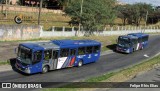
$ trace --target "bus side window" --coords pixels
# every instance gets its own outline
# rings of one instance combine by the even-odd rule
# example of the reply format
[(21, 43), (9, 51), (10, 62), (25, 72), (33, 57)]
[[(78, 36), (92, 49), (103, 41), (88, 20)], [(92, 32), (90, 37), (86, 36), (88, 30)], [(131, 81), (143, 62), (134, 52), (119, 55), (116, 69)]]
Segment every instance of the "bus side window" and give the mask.
[(85, 47), (81, 47), (79, 48), (78, 49), (78, 54), (80, 55), (84, 55), (85, 53)]
[(86, 47), (86, 52), (87, 54), (91, 54), (92, 52), (93, 47)]
[(76, 55), (76, 49), (71, 49), (70, 52), (70, 56), (72, 56)]
[(56, 51), (54, 50), (52, 55), (53, 59), (57, 59), (58, 57), (58, 51)]
[(52, 51), (53, 50), (45, 50), (44, 52), (45, 58), (44, 56), (44, 60), (47, 60), (51, 59)]
[(66, 49), (61, 49), (60, 53), (60, 57), (67, 57), (69, 54), (69, 49), (68, 48)]
[(41, 61), (42, 57), (42, 51), (37, 51), (35, 52), (34, 53), (33, 64), (38, 62)]
[(94, 53), (98, 53), (100, 50), (100, 46), (94, 46), (93, 51)]

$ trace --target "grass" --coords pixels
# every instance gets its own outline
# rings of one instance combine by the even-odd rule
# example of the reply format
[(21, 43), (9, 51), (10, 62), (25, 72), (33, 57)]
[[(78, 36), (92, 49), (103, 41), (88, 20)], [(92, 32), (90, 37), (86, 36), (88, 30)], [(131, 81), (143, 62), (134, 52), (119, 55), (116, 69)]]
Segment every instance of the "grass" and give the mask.
[[(61, 15), (63, 14), (46, 13), (42, 13), (41, 16), (41, 21), (42, 22), (39, 24), (44, 26), (44, 30), (47, 30), (53, 26), (60, 27), (64, 26), (68, 26), (69, 28), (69, 26), (68, 22), (70, 21), (70, 17), (66, 16)], [(14, 17), (21, 14), (24, 16), (32, 17), (32, 19), (24, 19), (22, 24), (27, 25), (37, 25), (38, 23), (38, 13), (32, 13), (20, 12), (16, 12), (10, 11), (8, 12), (7, 21), (5, 18), (4, 14), (1, 13), (0, 16), (0, 20), (1, 20), (0, 24), (10, 24), (8, 25), (14, 24), (12, 25), (16, 24), (14, 21)]]
[[(159, 67), (160, 65), (160, 55), (157, 56), (153, 58), (138, 64), (128, 68), (120, 70), (120, 71), (113, 72), (104, 74), (104, 75), (99, 76), (90, 78), (83, 81), (84, 82), (124, 82), (131, 79), (137, 75), (141, 73), (146, 72), (156, 67)], [(83, 91), (88, 90), (86, 91), (96, 90), (93, 88), (77, 88), (79, 89), (73, 88), (50, 88), (48, 89), (43, 89), (43, 91)], [(73, 85), (75, 84), (70, 84)], [(64, 86), (65, 87), (68, 85)]]
[(0, 66), (3, 65), (9, 65), (10, 63), (10, 61), (8, 60), (6, 61), (0, 61)]
[(96, 40), (102, 43), (102, 51), (105, 51), (111, 49), (108, 47), (107, 46), (114, 44), (116, 44), (116, 38), (117, 40), (118, 36), (94, 36), (84, 37), (86, 36), (79, 37), (73, 36), (75, 37), (57, 37), (45, 38), (41, 38), (26, 40), (21, 40), (7, 41), (0, 41), (1, 42), (19, 42), (34, 41), (43, 41), (54, 40), (58, 39), (56, 40), (61, 39), (71, 39), (76, 40), (89, 39)]

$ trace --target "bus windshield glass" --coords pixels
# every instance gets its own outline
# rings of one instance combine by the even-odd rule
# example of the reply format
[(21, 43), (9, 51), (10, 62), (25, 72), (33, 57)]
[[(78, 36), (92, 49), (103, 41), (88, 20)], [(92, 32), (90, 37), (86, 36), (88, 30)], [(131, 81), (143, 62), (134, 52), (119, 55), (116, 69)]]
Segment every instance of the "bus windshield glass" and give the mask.
[(124, 47), (130, 47), (130, 40), (127, 38), (120, 37), (118, 40), (118, 45)]
[(21, 62), (25, 64), (31, 64), (32, 62), (32, 51), (29, 49), (25, 47), (21, 46), (18, 48), (18, 57), (19, 57)]

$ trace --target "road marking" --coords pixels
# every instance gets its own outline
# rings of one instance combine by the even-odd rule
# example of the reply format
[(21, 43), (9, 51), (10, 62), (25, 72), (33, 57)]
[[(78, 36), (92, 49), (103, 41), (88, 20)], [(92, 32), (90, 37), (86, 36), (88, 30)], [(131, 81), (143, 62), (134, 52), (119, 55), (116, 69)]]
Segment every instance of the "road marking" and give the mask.
[(148, 58), (149, 56), (147, 54), (143, 54), (145, 55), (143, 56)]

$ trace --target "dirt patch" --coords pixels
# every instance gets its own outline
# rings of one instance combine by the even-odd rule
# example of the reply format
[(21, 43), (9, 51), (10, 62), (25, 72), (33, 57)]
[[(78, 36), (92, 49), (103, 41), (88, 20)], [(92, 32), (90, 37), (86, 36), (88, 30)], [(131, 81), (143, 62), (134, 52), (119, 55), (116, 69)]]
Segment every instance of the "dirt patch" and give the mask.
[(19, 43), (17, 42), (0, 42), (0, 61), (6, 61), (12, 58), (15, 58), (16, 57), (15, 50), (16, 46), (17, 47)]

